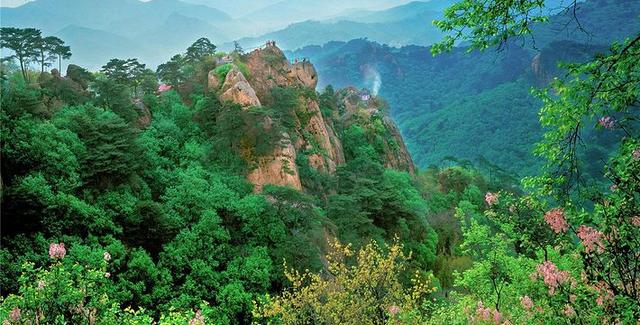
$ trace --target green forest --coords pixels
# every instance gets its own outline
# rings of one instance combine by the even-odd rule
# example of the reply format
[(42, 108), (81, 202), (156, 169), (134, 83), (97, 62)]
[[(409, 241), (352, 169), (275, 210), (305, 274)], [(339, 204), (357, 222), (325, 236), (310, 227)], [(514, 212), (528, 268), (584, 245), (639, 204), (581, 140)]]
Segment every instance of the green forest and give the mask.
[[(500, 50), (496, 47), (481, 51), (469, 51), (469, 46), (463, 43), (446, 53), (432, 57), (429, 47), (412, 45), (398, 48), (376, 43), (369, 39), (359, 39), (346, 42), (333, 42), (320, 46), (308, 46), (290, 53), (293, 57), (308, 57), (315, 63), (319, 71), (320, 85), (371, 87), (371, 83), (361, 71), (369, 69), (379, 72), (381, 82), (380, 94), (389, 101), (392, 115), (402, 131), (415, 163), (424, 168), (450, 165), (450, 158), (468, 162), (486, 170), (499, 168), (519, 178), (536, 174), (545, 162), (533, 155), (531, 148), (542, 136), (538, 115), (542, 102), (531, 92), (531, 88), (543, 88), (552, 78), (566, 76), (567, 70), (556, 67), (558, 63), (584, 63), (599, 53), (604, 54), (614, 40), (620, 42), (640, 31), (640, 21), (637, 17), (640, 10), (640, 2), (632, 0), (589, 0), (581, 3), (576, 11), (562, 11), (550, 16), (548, 22), (533, 23), (530, 35), (510, 38)], [(614, 147), (608, 146), (609, 140), (594, 136), (590, 141), (600, 141), (600, 145), (591, 148), (591, 156), (584, 158), (599, 162), (589, 168), (593, 177), (601, 173), (603, 166), (602, 162)], [(578, 29), (574, 14), (577, 20), (584, 31)]]
[[(411, 46), (398, 49), (362, 40), (284, 52), (272, 40), (255, 49), (223, 51), (204, 36), (156, 68), (134, 58), (112, 58), (95, 72), (73, 64), (74, 49), (63, 40), (35, 28), (1, 27), (0, 103), (1, 169), (0, 322), (10, 324), (640, 324), (640, 30), (640, 9), (635, 1), (587, 1), (581, 16), (570, 16), (583, 2), (564, 3), (564, 17), (586, 29), (598, 24), (604, 32), (597, 45), (587, 45), (581, 35), (564, 41), (544, 27), (560, 19), (544, 10), (546, 1), (458, 0), (432, 24), (446, 36), (428, 48)], [(376, 65), (384, 83), (380, 95), (357, 76), (365, 56), (393, 63)], [(429, 63), (405, 69), (420, 59)], [(616, 16), (626, 2), (632, 8)]]

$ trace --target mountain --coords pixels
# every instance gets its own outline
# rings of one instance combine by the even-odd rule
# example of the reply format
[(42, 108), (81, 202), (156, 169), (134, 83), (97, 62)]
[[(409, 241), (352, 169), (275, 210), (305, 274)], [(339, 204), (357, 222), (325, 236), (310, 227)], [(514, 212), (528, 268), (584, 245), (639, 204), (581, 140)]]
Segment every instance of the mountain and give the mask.
[(233, 1), (223, 0), (183, 0), (186, 2), (196, 4), (205, 5), (213, 8), (217, 8), (231, 15), (232, 17), (237, 18), (246, 14), (274, 4), (282, 0), (237, 0)]
[[(510, 44), (505, 50), (467, 53), (465, 48), (458, 48), (449, 53), (433, 57), (428, 47), (410, 46), (396, 48), (362, 39), (345, 42), (331, 42), (321, 46), (309, 46), (289, 53), (290, 57), (310, 58), (319, 71), (319, 88), (331, 84), (336, 87), (351, 85), (370, 88), (374, 86), (372, 75), (379, 75), (380, 94), (389, 100), (392, 115), (399, 125), (414, 159), (419, 166), (439, 165), (451, 157), (479, 162), (488, 160), (505, 169), (522, 176), (533, 173), (538, 166), (530, 150), (541, 134), (537, 115), (540, 104), (530, 93), (530, 88), (543, 86), (554, 76), (563, 74), (556, 66), (559, 61), (585, 61), (596, 53), (604, 51), (613, 40), (620, 40), (640, 32), (640, 23), (637, 18), (640, 13), (640, 4), (636, 1), (611, 1), (601, 0), (580, 3), (576, 16), (589, 33), (575, 32), (572, 38), (568, 36), (575, 27), (573, 12), (553, 17), (548, 24), (536, 26), (533, 36), (538, 50), (520, 47), (520, 40)], [(605, 140), (598, 152), (593, 153), (594, 161), (607, 156), (608, 151)]]
[(282, 48), (291, 50), (313, 44), (322, 44), (332, 41), (346, 41), (358, 38), (367, 38), (373, 41), (394, 46), (413, 45), (428, 45), (439, 39), (442, 34), (431, 22), (442, 17), (442, 8), (446, 7), (454, 1), (448, 0), (435, 0), (430, 2), (421, 2), (417, 1), (384, 10), (375, 11), (369, 10), (365, 11), (359, 10), (353, 11), (325, 20), (311, 20), (292, 24), (283, 29), (265, 34), (258, 37), (243, 38), (238, 41), (245, 47), (252, 48), (258, 46), (269, 40), (275, 40)]
[(296, 22), (312, 19), (325, 19), (338, 14), (349, 9), (357, 9), (380, 10), (404, 4), (409, 1), (403, 0), (354, 0), (350, 1), (332, 0), (327, 0), (320, 2), (314, 1), (286, 0), (282, 0), (265, 7), (260, 8), (243, 16), (243, 18), (260, 21), (283, 21), (283, 14), (286, 13), (287, 21)]
[(149, 53), (148, 49), (133, 41), (122, 36), (104, 31), (74, 25), (70, 25), (54, 34), (58, 37), (64, 40), (72, 48), (73, 54), (73, 62), (85, 66), (89, 69), (95, 71), (99, 70), (101, 66), (107, 62), (109, 58), (129, 58), (145, 56)]
[[(223, 77), (210, 76), (207, 90), (219, 93), (221, 100), (234, 102), (244, 108), (244, 114), (251, 116), (253, 107), (263, 111), (252, 124), (252, 128), (264, 128), (262, 137), (276, 143), (272, 150), (260, 151), (259, 147), (242, 149), (255, 152), (247, 156), (254, 167), (246, 176), (259, 192), (266, 184), (284, 185), (299, 189), (311, 189), (312, 180), (304, 179), (306, 175), (317, 173), (333, 176), (352, 154), (344, 151), (342, 135), (354, 124), (374, 132), (380, 132), (375, 138), (376, 156), (385, 167), (413, 173), (414, 165), (398, 129), (388, 115), (388, 110), (384, 100), (353, 88), (346, 88), (335, 93), (336, 102), (333, 111), (321, 110), (321, 104), (314, 92), (298, 92), (302, 89), (312, 90), (316, 88), (318, 79), (314, 66), (305, 60), (292, 63), (277, 46), (269, 45), (242, 56), (239, 65), (246, 67), (245, 74), (236, 65)], [(278, 101), (298, 103), (296, 109), (279, 118), (286, 127), (281, 129), (275, 126), (278, 115), (270, 114), (265, 106), (280, 107)], [(258, 142), (254, 139), (247, 139), (247, 143)], [(288, 89), (298, 89), (293, 94)]]
[(432, 15), (437, 13), (441, 15), (441, 12), (455, 2), (451, 0), (434, 0), (426, 2), (420, 1), (415, 1), (402, 5), (383, 10), (353, 10), (346, 12), (332, 20), (346, 20), (364, 23), (379, 23), (390, 22), (413, 18), (421, 13), (430, 12)]
[(34, 27), (42, 30), (43, 34), (58, 36), (70, 45), (73, 53), (72, 62), (95, 70), (114, 57), (136, 57), (151, 66), (155, 66), (165, 61), (175, 53), (182, 51), (199, 37), (208, 37), (216, 43), (228, 41), (228, 29), (220, 26), (231, 23), (231, 18), (224, 12), (207, 6), (188, 3), (177, 0), (154, 0), (146, 2), (135, 0), (37, 0), (16, 8), (2, 8), (0, 13), (3, 26)]
[(139, 31), (161, 23), (172, 14), (178, 14), (203, 20), (209, 22), (216, 22), (230, 20), (229, 16), (222, 11), (205, 6), (191, 4), (175, 0), (154, 0), (147, 2), (143, 2), (136, 0), (111, 0), (107, 1), (95, 0), (37, 0), (16, 8), (3, 8), (0, 13), (3, 26), (28, 27), (34, 27), (42, 30), (46, 33), (52, 33), (72, 24), (88, 28), (99, 29), (119, 34), (126, 37), (131, 36)]

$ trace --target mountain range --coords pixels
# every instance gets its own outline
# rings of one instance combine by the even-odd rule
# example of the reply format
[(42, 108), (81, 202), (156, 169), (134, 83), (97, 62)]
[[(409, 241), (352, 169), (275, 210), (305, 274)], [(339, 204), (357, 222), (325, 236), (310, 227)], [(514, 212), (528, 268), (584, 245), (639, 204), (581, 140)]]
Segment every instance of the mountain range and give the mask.
[[(196, 0), (154, 0), (143, 2), (136, 0), (35, 0), (15, 8), (3, 7), (0, 11), (2, 26), (21, 27), (34, 27), (42, 30), (44, 35), (54, 35), (63, 39), (71, 46), (73, 54), (71, 62), (96, 70), (113, 57), (135, 57), (153, 67), (169, 59), (172, 55), (181, 51), (198, 38), (207, 37), (227, 51), (232, 48), (232, 41), (239, 39), (242, 47), (249, 48), (262, 44), (267, 40), (276, 40), (281, 48), (293, 50), (310, 44), (321, 44), (334, 40), (344, 41), (364, 37), (375, 41), (399, 46), (411, 44), (428, 45), (438, 38), (439, 34), (430, 22), (453, 0), (434, 0), (427, 2), (408, 2), (404, 0), (344, 1), (315, 2), (291, 0), (273, 0), (228, 2)], [(233, 14), (228, 14), (221, 9), (230, 10)]]
[[(451, 159), (466, 160), (476, 163), (490, 162), (509, 172), (522, 176), (534, 173), (540, 165), (530, 152), (542, 133), (538, 120), (538, 113), (541, 103), (530, 93), (531, 89), (545, 87), (554, 76), (563, 77), (564, 71), (557, 66), (559, 62), (581, 62), (592, 58), (594, 54), (605, 52), (611, 42), (635, 35), (640, 31), (640, 2), (633, 0), (589, 0), (578, 5), (575, 18), (573, 12), (566, 12), (552, 17), (549, 23), (534, 26), (533, 37), (515, 41), (502, 50), (490, 49), (483, 52), (468, 52), (464, 47), (433, 57), (429, 47), (412, 45), (397, 48), (363, 39), (309, 46), (288, 53), (289, 57), (310, 59), (318, 69), (319, 87), (355, 85), (359, 87), (380, 88), (380, 94), (389, 101), (391, 113), (401, 130), (416, 164), (423, 168), (433, 165), (441, 165)], [(600, 141), (601, 147), (590, 154), (594, 161), (605, 161), (609, 151), (606, 138), (590, 138), (585, 134), (585, 141)], [(600, 173), (601, 169), (594, 165), (593, 173)], [(584, 30), (576, 30), (578, 22)]]

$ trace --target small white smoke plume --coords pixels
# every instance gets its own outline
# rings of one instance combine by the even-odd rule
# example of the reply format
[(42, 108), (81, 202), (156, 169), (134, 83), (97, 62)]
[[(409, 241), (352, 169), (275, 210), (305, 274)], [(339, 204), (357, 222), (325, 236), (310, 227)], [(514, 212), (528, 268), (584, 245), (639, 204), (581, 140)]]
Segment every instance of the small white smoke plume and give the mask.
[(363, 70), (364, 79), (364, 83), (367, 88), (371, 89), (372, 95), (377, 96), (381, 86), (382, 86), (382, 82), (380, 74), (375, 67), (370, 65), (366, 65)]

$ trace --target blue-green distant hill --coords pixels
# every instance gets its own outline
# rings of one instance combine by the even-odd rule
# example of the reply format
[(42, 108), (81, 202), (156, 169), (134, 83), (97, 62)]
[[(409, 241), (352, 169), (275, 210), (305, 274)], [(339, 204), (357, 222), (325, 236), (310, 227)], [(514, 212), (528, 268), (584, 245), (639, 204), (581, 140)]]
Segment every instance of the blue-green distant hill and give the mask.
[(430, 2), (421, 2), (417, 1), (380, 11), (349, 11), (337, 17), (322, 21), (310, 20), (290, 25), (283, 29), (255, 37), (240, 39), (240, 43), (247, 47), (257, 46), (268, 40), (276, 40), (281, 48), (288, 49), (294, 49), (313, 44), (322, 44), (332, 41), (346, 41), (358, 38), (366, 38), (373, 41), (394, 46), (413, 45), (428, 45), (438, 40), (442, 35), (431, 22), (442, 17), (442, 9), (454, 2), (450, 0), (435, 0)]
[[(451, 53), (433, 57), (428, 47), (417, 46), (393, 47), (362, 39), (345, 42), (330, 42), (322, 46), (308, 46), (289, 53), (289, 57), (310, 58), (318, 70), (320, 87), (330, 84), (339, 87), (350, 85), (373, 88), (372, 71), (379, 74), (381, 82), (380, 94), (390, 102), (393, 116), (400, 127), (414, 160), (421, 167), (445, 163), (451, 157), (473, 161), (477, 163), (489, 161), (520, 176), (535, 172), (540, 163), (531, 155), (533, 145), (541, 135), (537, 114), (541, 104), (529, 93), (531, 88), (544, 86), (555, 76), (562, 76), (563, 72), (556, 67), (559, 61), (583, 61), (606, 49), (613, 40), (620, 40), (640, 32), (640, 0), (590, 0), (579, 5), (577, 16), (586, 33), (576, 29), (573, 13), (564, 14), (553, 17), (550, 23), (535, 27), (534, 39), (537, 50), (531, 49), (532, 39), (524, 39), (526, 48), (519, 39), (502, 51), (488, 50), (483, 53), (467, 53), (465, 48), (457, 48)], [(601, 147), (589, 153), (594, 162), (605, 158), (608, 152), (606, 136), (585, 140), (601, 143)], [(594, 168), (593, 173), (601, 173), (601, 169)]]

